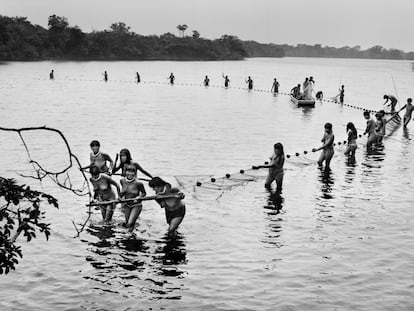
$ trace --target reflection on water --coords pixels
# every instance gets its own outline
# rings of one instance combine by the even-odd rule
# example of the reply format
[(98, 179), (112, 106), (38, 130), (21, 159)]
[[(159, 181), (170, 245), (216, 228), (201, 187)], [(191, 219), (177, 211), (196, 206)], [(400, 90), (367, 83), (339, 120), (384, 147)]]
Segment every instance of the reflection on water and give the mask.
[(333, 199), (334, 197), (332, 194), (332, 190), (334, 183), (334, 179), (333, 174), (331, 169), (319, 167), (319, 174), (318, 178), (321, 184), (321, 190), (322, 196), (320, 196), (324, 199)]
[[(165, 298), (173, 294), (175, 299), (178, 297), (176, 291), (180, 291), (182, 286), (175, 284), (177, 280), (184, 277), (185, 273), (180, 267), (187, 263), (184, 237), (179, 233), (173, 240), (166, 236), (161, 239), (154, 239), (142, 237), (138, 234), (128, 232), (123, 228), (104, 225), (92, 225), (86, 230), (90, 235), (96, 237), (97, 241), (81, 240), (88, 245), (87, 250), (92, 254), (85, 258), (95, 270), (91, 270), (84, 278), (97, 283), (91, 287), (98, 291), (104, 291), (119, 292), (126, 288), (139, 286), (142, 292), (152, 293), (152, 299)], [(140, 295), (135, 291), (131, 291), (131, 296)]]
[(282, 223), (283, 219), (281, 216), (284, 202), (284, 198), (280, 194), (280, 193), (267, 188), (267, 201), (264, 207), (266, 215), (267, 220), (265, 233), (266, 239), (261, 242), (274, 247), (280, 248), (284, 245), (280, 238), (282, 230)]

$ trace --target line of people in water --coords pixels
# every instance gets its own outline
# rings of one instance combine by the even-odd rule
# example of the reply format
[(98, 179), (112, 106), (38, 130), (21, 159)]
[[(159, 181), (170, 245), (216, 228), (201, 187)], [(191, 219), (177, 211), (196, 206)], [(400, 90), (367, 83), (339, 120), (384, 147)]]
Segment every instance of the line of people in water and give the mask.
[[(279, 93), (279, 88), (280, 84), (275, 77), (270, 91), (274, 93)], [(249, 75), (247, 79), (245, 82), (246, 83), (249, 90), (253, 90), (253, 86), (254, 84), (253, 79)], [(230, 80), (228, 76), (223, 74), (224, 83), (224, 87), (226, 87), (226, 88), (230, 86)], [(170, 74), (167, 79), (172, 86), (175, 82), (175, 76), (172, 72)], [(203, 81), (203, 85), (205, 86), (209, 86), (210, 84), (210, 78), (206, 75)], [(139, 73), (140, 72), (136, 72), (135, 80), (137, 83), (141, 83), (141, 77)], [(103, 76), (103, 80), (108, 83), (108, 72), (104, 70)], [(54, 80), (54, 69), (50, 71), (49, 76), (50, 80)]]
[[(386, 126), (387, 122), (385, 116), (390, 114), (390, 120), (398, 114), (398, 112), (393, 111), (391, 106), (391, 111), (387, 113), (383, 110), (375, 113), (375, 122), (371, 117), (370, 111), (364, 111), (363, 116), (366, 120), (366, 127), (363, 135), (367, 135), (367, 140), (366, 145), (367, 149), (371, 149), (381, 145), (386, 133)], [(253, 169), (268, 168), (268, 174), (265, 181), (265, 187), (269, 189), (274, 181), (276, 184), (276, 192), (281, 194), (284, 174), (284, 166), (285, 158), (283, 144), (279, 142), (273, 145), (273, 154), (271, 155), (269, 164), (257, 166), (253, 166)], [(322, 151), (317, 162), (321, 168), (325, 163), (325, 169), (329, 171), (331, 160), (334, 155), (335, 137), (333, 131), (333, 125), (329, 122), (324, 125), (324, 133), (321, 142), (321, 146), (312, 148), (312, 152)], [(354, 163), (357, 146), (358, 132), (353, 122), (348, 122), (346, 126), (347, 143), (345, 153), (350, 163)], [(412, 98), (407, 98), (407, 104), (400, 110), (407, 109), (403, 119), (405, 127), (411, 119), (414, 108), (412, 104)]]
[[(99, 205), (104, 223), (111, 222), (116, 205), (113, 201), (117, 199), (121, 200), (121, 204), (125, 219), (123, 226), (127, 227), (130, 231), (134, 230), (138, 218), (142, 210), (142, 198), (147, 195), (146, 190), (144, 185), (137, 176), (138, 171), (150, 178), (148, 184), (160, 198), (155, 199), (158, 204), (165, 210), (165, 215), (168, 226), (168, 235), (171, 237), (175, 236), (178, 227), (184, 219), (186, 209), (183, 200), (185, 196), (184, 194), (159, 177), (154, 177), (137, 162), (133, 160), (129, 149), (122, 149), (116, 156), (115, 161), (107, 154), (101, 151), (99, 141), (93, 140), (90, 144), (91, 151), (90, 156), (90, 165), (81, 168), (82, 171), (88, 170), (91, 175), (90, 180), (93, 187), (93, 202), (104, 203)], [(112, 177), (112, 175), (121, 175), (120, 185)], [(113, 188), (117, 189), (115, 193)], [(106, 205), (105, 202), (111, 202)]]

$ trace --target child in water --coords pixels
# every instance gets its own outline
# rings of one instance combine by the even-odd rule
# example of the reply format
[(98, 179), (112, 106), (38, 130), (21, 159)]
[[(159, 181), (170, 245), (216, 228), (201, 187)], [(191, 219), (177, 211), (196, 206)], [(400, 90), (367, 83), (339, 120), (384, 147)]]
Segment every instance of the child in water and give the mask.
[[(125, 199), (138, 198), (146, 196), (146, 192), (143, 184), (136, 179), (137, 168), (133, 165), (130, 164), (125, 167), (126, 176), (120, 180), (122, 189), (120, 193), (120, 196)], [(138, 200), (136, 201), (129, 201), (122, 204), (125, 216), (125, 226), (131, 231), (133, 231), (136, 222), (142, 210), (142, 202)]]
[(346, 150), (344, 154), (348, 156), (350, 159), (354, 159), (355, 157), (355, 152), (357, 148), (357, 144), (356, 141), (358, 136), (357, 131), (354, 124), (351, 122), (349, 122), (346, 127), (347, 137), (348, 135), (347, 142), (348, 142)]
[(325, 160), (325, 169), (330, 169), (330, 162), (334, 154), (334, 150), (333, 146), (334, 142), (334, 136), (331, 123), (326, 123), (324, 126), (325, 132), (323, 137), (321, 140), (322, 144), (323, 143), (321, 147), (312, 149), (312, 153), (317, 151), (322, 150), (321, 156), (320, 157), (318, 161), (318, 165), (321, 166)]
[[(102, 174), (100, 169), (96, 166), (92, 165), (90, 168), (91, 177), (90, 178), (90, 182), (92, 183), (94, 192), (94, 199), (99, 202), (111, 201), (116, 199), (115, 193), (113, 191), (111, 185), (115, 186), (117, 190), (118, 196), (119, 198), (120, 194), (120, 188), (118, 184), (108, 176), (106, 174)], [(111, 203), (113, 204), (100, 205), (102, 216), (105, 223), (111, 222), (115, 207), (115, 203)]]
[(116, 165), (118, 160), (118, 154), (117, 154), (114, 167), (112, 171), (113, 174), (117, 172), (120, 168), (121, 170), (121, 175), (124, 176), (126, 175), (126, 166), (128, 165), (132, 165), (136, 167), (136, 171), (137, 169), (150, 178), (152, 178), (152, 175), (141, 167), (139, 163), (133, 161), (129, 150), (127, 149), (121, 149), (119, 153), (120, 162), (118, 166)]
[[(85, 167), (81, 168), (81, 170), (85, 170), (94, 166), (98, 167), (99, 171), (103, 173), (109, 174), (109, 173), (112, 169), (114, 163), (109, 155), (100, 151), (100, 142), (96, 140), (94, 140), (90, 143), (90, 147), (92, 151), (90, 154), (90, 165)], [(109, 162), (109, 167), (108, 169), (107, 162)]]
[(174, 237), (176, 234), (176, 230), (180, 224), (182, 222), (186, 212), (185, 205), (182, 200), (186, 196), (176, 188), (172, 188), (170, 184), (166, 182), (159, 177), (155, 177), (149, 182), (149, 186), (154, 189), (156, 195), (169, 195), (173, 194), (177, 196), (172, 198), (162, 199), (156, 199), (157, 203), (163, 208), (165, 209), (166, 220), (169, 225), (168, 232), (168, 237)]
[(268, 175), (265, 181), (265, 188), (270, 189), (274, 180), (276, 183), (276, 192), (281, 194), (284, 174), (284, 169), (283, 169), (285, 158), (283, 145), (280, 143), (276, 143), (274, 146), (274, 152), (270, 158), (270, 165), (253, 166), (253, 169), (265, 168), (269, 168)]

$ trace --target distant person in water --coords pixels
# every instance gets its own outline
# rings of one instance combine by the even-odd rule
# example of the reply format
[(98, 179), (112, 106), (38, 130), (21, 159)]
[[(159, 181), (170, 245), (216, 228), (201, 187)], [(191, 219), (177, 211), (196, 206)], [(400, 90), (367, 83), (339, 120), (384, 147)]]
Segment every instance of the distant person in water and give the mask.
[(271, 92), (275, 93), (279, 93), (279, 87), (280, 85), (276, 78), (274, 78), (273, 84), (271, 88)]
[(330, 169), (330, 162), (334, 154), (334, 136), (331, 123), (326, 123), (324, 126), (325, 132), (323, 138), (321, 139), (322, 145), (321, 147), (315, 148), (312, 149), (312, 153), (317, 151), (322, 150), (322, 152), (318, 161), (318, 165), (321, 166), (325, 160), (325, 169)]
[(104, 81), (107, 82), (108, 80), (108, 75), (107, 71), (104, 71)]
[[(137, 168), (133, 165), (126, 165), (126, 173), (125, 177), (121, 179), (120, 183), (122, 188), (120, 195), (123, 199), (129, 199), (145, 197), (146, 193), (144, 185), (136, 179)], [(129, 201), (122, 204), (124, 212), (125, 218), (125, 226), (130, 229), (128, 231), (133, 231), (137, 220), (142, 210), (142, 201)]]
[(253, 169), (265, 168), (269, 168), (268, 174), (265, 181), (265, 188), (270, 189), (274, 180), (276, 183), (276, 191), (281, 194), (284, 172), (283, 168), (285, 159), (283, 145), (280, 143), (276, 143), (273, 147), (274, 151), (270, 158), (270, 162), (268, 165), (254, 166), (253, 165)]
[(204, 86), (209, 86), (209, 84), (210, 80), (208, 76), (206, 75), (203, 82), (204, 84)]
[(139, 73), (137, 71), (136, 73), (136, 79), (137, 83), (140, 83), (141, 82), (141, 78)]
[(339, 93), (336, 97), (335, 95), (335, 101), (338, 102), (338, 97), (339, 99), (339, 103), (342, 104), (344, 103), (344, 85), (342, 85), (340, 89), (339, 87)]
[(172, 72), (168, 78), (170, 81), (171, 86), (173, 83), (174, 85), (175, 79), (175, 77), (173, 73)]
[(246, 82), (248, 85), (248, 89), (251, 90), (253, 89), (253, 81), (249, 75), (248, 78), (246, 81)]
[(54, 78), (54, 70), (51, 70), (50, 75), (49, 73), (50, 80), (53, 80)]
[[(116, 196), (112, 189), (112, 185), (116, 187), (118, 193), (118, 197), (120, 197), (120, 188), (118, 184), (107, 175), (102, 173), (100, 169), (96, 166), (92, 165), (90, 169), (91, 176), (90, 181), (93, 187), (94, 193), (93, 197), (95, 201), (100, 202), (111, 201), (116, 199)], [(103, 220), (106, 224), (111, 221), (115, 207), (115, 203), (111, 203), (106, 205), (100, 205)]]
[(384, 104), (385, 106), (388, 102), (390, 103), (386, 106), (389, 107), (390, 107), (390, 112), (395, 112), (395, 108), (398, 101), (396, 97), (392, 95), (384, 95), (383, 97), (385, 100)]
[(356, 142), (358, 135), (357, 130), (352, 122), (349, 122), (346, 127), (347, 137), (347, 146), (346, 150), (344, 154), (348, 156), (351, 159), (355, 159), (355, 152), (357, 148), (357, 142)]
[(230, 81), (227, 75), (224, 76), (223, 74), (224, 81), (224, 85), (226, 88), (229, 87), (229, 83)]
[(376, 142), (375, 127), (375, 121), (371, 119), (370, 112), (368, 111), (364, 111), (363, 114), (364, 118), (367, 120), (366, 125), (367, 123), (366, 128), (364, 134), (364, 135), (368, 135), (367, 142), (366, 144), (367, 148), (371, 148), (374, 143)]
[(402, 109), (406, 109), (403, 119), (403, 126), (406, 127), (411, 119), (413, 110), (414, 110), (414, 106), (412, 104), (412, 98), (408, 98), (407, 100), (407, 104), (403, 107), (402, 108)]
[(316, 99), (321, 100), (323, 100), (323, 92), (322, 91), (318, 91), (316, 94)]
[(168, 232), (168, 237), (174, 237), (176, 234), (176, 230), (183, 220), (185, 215), (186, 210), (184, 202), (182, 200), (184, 199), (185, 195), (176, 188), (171, 187), (171, 185), (163, 180), (159, 177), (155, 177), (149, 182), (149, 186), (154, 189), (156, 195), (176, 195), (176, 197), (163, 199), (156, 199), (156, 201), (161, 207), (165, 209), (166, 220), (169, 225)]
[[(85, 167), (81, 168), (81, 170), (85, 170), (90, 168), (93, 166), (97, 167), (100, 171), (100, 172), (108, 174), (112, 169), (114, 163), (109, 155), (100, 151), (100, 142), (96, 140), (93, 140), (90, 144), (91, 151), (90, 156), (90, 165)], [(107, 166), (107, 162), (109, 162), (109, 167)]]

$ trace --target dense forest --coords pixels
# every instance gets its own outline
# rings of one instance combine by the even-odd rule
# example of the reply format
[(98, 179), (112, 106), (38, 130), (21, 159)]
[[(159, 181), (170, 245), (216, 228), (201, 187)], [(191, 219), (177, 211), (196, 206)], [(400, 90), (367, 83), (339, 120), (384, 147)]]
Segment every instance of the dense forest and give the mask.
[(188, 25), (178, 25), (179, 37), (171, 33), (166, 33), (159, 36), (154, 35), (144, 36), (132, 32), (129, 26), (122, 22), (114, 23), (106, 30), (86, 33), (76, 26), (72, 27), (66, 18), (54, 15), (50, 16), (48, 20), (48, 29), (33, 24), (24, 17), (8, 17), (0, 15), (0, 60), (46, 60), (50, 59), (91, 60), (239, 60), (248, 57), (317, 57), (350, 58), (399, 59), (414, 60), (414, 52), (406, 52), (396, 49), (386, 49), (380, 46), (375, 46), (363, 51), (359, 46), (337, 48), (328, 46), (299, 44), (295, 46), (272, 44), (264, 44), (253, 41), (242, 41), (235, 36), (225, 35), (218, 39), (212, 40), (202, 38), (199, 32), (194, 29), (190, 35), (185, 35)]

